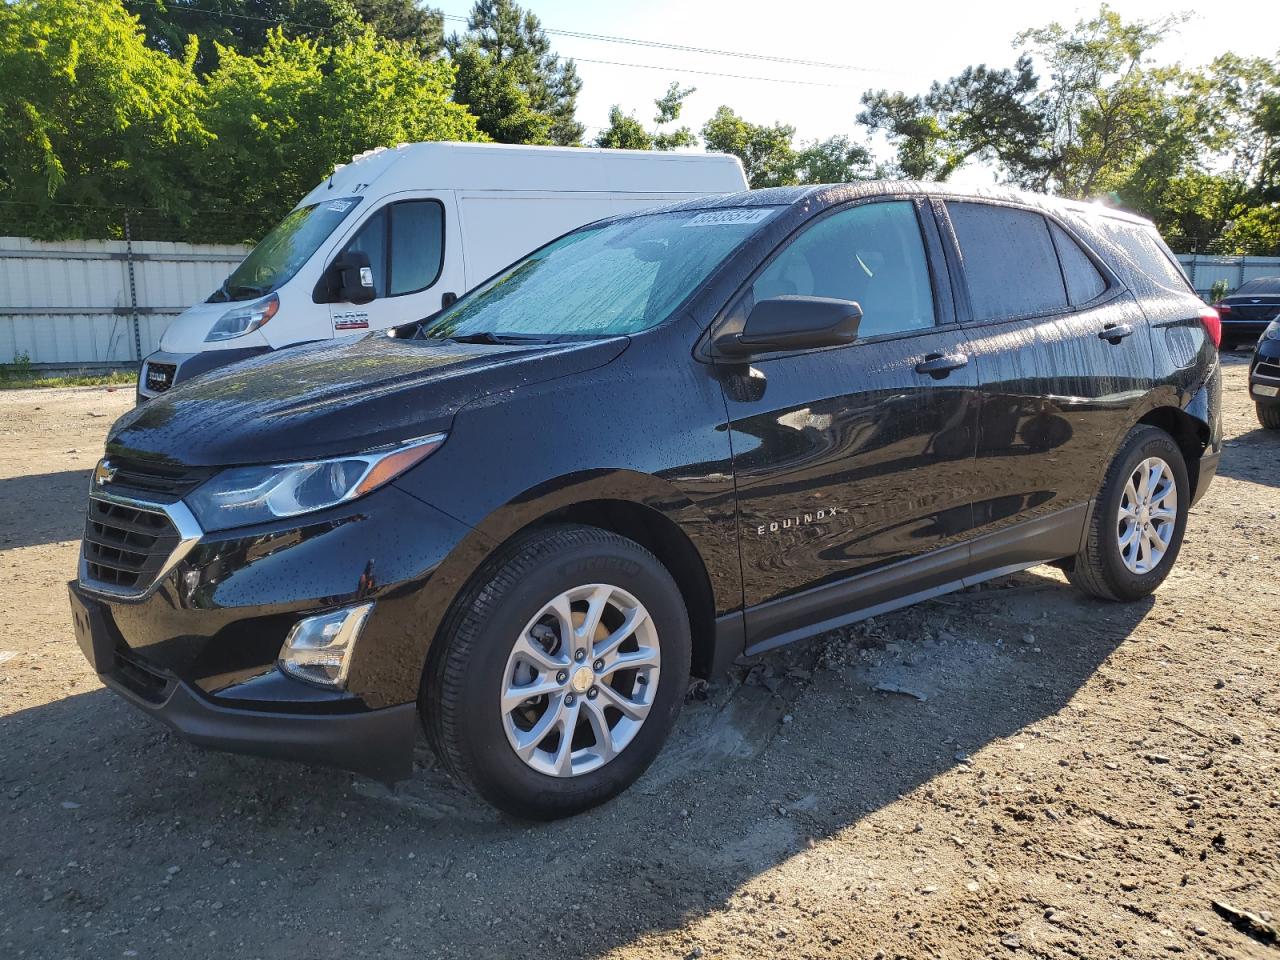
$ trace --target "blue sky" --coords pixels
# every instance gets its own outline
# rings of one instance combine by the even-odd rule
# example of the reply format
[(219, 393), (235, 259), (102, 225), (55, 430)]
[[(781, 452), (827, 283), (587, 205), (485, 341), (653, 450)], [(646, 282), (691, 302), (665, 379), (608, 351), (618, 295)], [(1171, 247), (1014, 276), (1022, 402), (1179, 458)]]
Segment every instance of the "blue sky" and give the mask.
[[(653, 101), (673, 80), (698, 89), (687, 101), (682, 121), (696, 129), (724, 102), (752, 121), (793, 123), (801, 140), (821, 139), (837, 133), (852, 133), (861, 93), (870, 87), (922, 91), (933, 79), (949, 77), (970, 63), (1012, 64), (1012, 37), (1021, 30), (1056, 20), (1070, 22), (1095, 13), (1098, 5), (1044, 0), (1037, 2), (860, 3), (801, 0), (764, 4), (727, 0), (647, 0), (643, 3), (573, 0), (522, 0), (548, 27), (847, 65), (850, 69), (826, 69), (554, 36), (556, 52), (577, 58), (584, 83), (578, 114), (592, 138), (606, 122), (610, 105), (616, 103), (648, 122), (653, 114)], [(1192, 17), (1158, 52), (1161, 62), (1203, 63), (1228, 50), (1244, 55), (1275, 55), (1280, 47), (1280, 4), (1251, 0), (1217, 0), (1185, 9)], [(1110, 5), (1127, 18), (1158, 18), (1177, 8), (1155, 0), (1115, 0)], [(695, 70), (806, 82), (805, 85), (703, 75)], [(446, 14), (464, 15), (469, 8), (469, 0), (438, 0)], [(587, 60), (652, 65), (662, 70), (591, 63)], [(973, 170), (967, 176), (983, 179), (983, 171)], [(446, 22), (446, 29), (458, 29), (458, 22)]]

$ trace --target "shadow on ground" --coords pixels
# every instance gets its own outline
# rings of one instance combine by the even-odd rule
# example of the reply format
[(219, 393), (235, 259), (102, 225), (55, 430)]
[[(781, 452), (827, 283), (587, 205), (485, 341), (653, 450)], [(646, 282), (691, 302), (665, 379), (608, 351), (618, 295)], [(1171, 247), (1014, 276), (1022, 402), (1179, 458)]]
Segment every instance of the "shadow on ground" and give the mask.
[[(1152, 603), (1099, 606), (1050, 577), (1022, 574), (876, 621), (850, 636), (833, 635), (768, 655), (687, 706), (671, 744), (646, 776), (614, 803), (569, 821), (537, 826), (504, 819), (449, 783), (421, 750), (422, 770), (393, 790), (336, 772), (211, 753), (184, 744), (104, 690), (79, 694), (0, 719), (0, 804), (5, 834), (0, 855), (0, 941), (31, 956), (115, 955), (134, 948), (143, 956), (224, 953), (250, 956), (336, 958), (411, 947), (415, 955), (516, 958), (550, 947), (563, 957), (589, 957), (718, 909), (743, 884), (957, 764), (968, 754), (1059, 711), (1146, 614)], [(874, 691), (887, 678), (927, 699)]]
[(15, 548), (81, 539), (85, 521), (84, 506), (87, 499), (91, 470), (69, 470), (60, 472), (0, 478), (0, 552)]

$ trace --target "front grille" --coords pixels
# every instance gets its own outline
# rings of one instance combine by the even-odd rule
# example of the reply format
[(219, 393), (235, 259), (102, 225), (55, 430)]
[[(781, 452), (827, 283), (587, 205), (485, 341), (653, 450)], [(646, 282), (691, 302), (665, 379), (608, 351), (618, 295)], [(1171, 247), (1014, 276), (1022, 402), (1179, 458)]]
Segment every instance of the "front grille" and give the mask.
[(114, 456), (110, 456), (107, 461), (116, 471), (107, 489), (114, 493), (141, 494), (138, 498), (163, 502), (171, 502), (183, 497), (210, 476), (212, 471), (207, 469), (196, 469)]
[(1280, 362), (1272, 360), (1260, 360), (1254, 370), (1255, 375), (1264, 377), (1275, 380), (1280, 380)]
[(147, 588), (156, 578), (181, 538), (168, 516), (163, 513), (90, 498), (83, 547), (87, 576), (98, 584), (121, 589)]
[(176, 365), (171, 364), (147, 362), (147, 366), (145, 384), (146, 388), (154, 392), (164, 392), (172, 386), (176, 372)]

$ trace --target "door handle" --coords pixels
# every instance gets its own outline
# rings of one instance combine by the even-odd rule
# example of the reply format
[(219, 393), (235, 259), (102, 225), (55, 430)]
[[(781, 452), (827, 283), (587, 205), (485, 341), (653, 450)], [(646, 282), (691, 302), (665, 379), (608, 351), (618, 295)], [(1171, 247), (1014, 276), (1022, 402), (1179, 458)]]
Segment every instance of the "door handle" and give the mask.
[(1125, 323), (1120, 324), (1112, 323), (1108, 323), (1098, 335), (1100, 339), (1106, 340), (1113, 345), (1119, 344), (1121, 340), (1131, 335), (1135, 332), (1133, 327), (1129, 324)]
[(962, 354), (946, 354), (934, 353), (926, 356), (924, 360), (917, 364), (915, 368), (917, 373), (930, 375), (935, 379), (944, 379), (953, 371), (967, 366), (969, 360), (967, 356)]

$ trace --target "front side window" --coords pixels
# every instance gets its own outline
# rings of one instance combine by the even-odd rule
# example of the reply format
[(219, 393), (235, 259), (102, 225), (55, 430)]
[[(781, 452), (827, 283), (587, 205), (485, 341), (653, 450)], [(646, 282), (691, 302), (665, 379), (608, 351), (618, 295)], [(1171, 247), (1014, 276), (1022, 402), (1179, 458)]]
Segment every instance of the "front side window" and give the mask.
[(375, 297), (397, 296), (421, 291), (434, 284), (442, 269), (444, 246), (444, 209), (440, 201), (427, 199), (396, 202), (383, 207), (370, 217), (346, 246), (343, 252), (362, 252), (368, 255), (374, 277)]
[(786, 295), (817, 296), (857, 301), (864, 315), (858, 329), (860, 338), (931, 327), (936, 323), (930, 276), (914, 204), (909, 201), (892, 201), (862, 205), (822, 218), (793, 240), (762, 272), (751, 287), (754, 302)]
[(218, 291), (210, 298), (211, 302), (253, 299), (275, 290), (292, 278), (336, 228), (360, 202), (359, 196), (329, 200), (293, 210), (263, 238), (229, 276)]
[(1068, 300), (1062, 272), (1045, 217), (1033, 211), (972, 202), (948, 202), (947, 207), (960, 249), (974, 317), (978, 321), (1000, 320), (1042, 315), (1067, 310)]
[(773, 206), (639, 215), (577, 230), (522, 259), (436, 316), (419, 334), (429, 338), (473, 337), (485, 335), (518, 337), (609, 336), (637, 333), (663, 323), (712, 271), (777, 212)]

